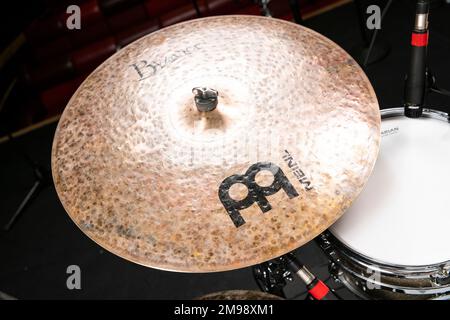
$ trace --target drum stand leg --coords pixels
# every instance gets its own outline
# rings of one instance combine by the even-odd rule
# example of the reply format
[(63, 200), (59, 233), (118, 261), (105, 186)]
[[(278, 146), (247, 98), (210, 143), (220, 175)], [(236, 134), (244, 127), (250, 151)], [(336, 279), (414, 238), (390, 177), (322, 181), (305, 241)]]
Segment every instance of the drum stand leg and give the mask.
[(3, 231), (9, 231), (26, 208), (42, 189), (50, 183), (51, 179), (50, 174), (48, 170), (42, 166), (37, 164), (31, 159), (23, 152), (17, 148), (14, 144), (15, 142), (13, 136), (9, 133), (9, 143), (13, 144), (14, 151), (25, 159), (25, 160), (32, 168), (34, 172), (35, 180), (32, 186), (27, 193), (20, 204), (7, 223), (3, 227)]
[(42, 188), (48, 181), (47, 177), (48, 173), (45, 169), (39, 166), (35, 166), (34, 170), (35, 178), (35, 182), (21, 202), (17, 209), (3, 228), (4, 231), (9, 231), (28, 205), (34, 198), (42, 189)]
[[(352, 55), (355, 59), (360, 65), (364, 65), (367, 54), (369, 49), (370, 43), (370, 37), (366, 25), (366, 16), (365, 14), (366, 6), (363, 5), (362, 0), (355, 0), (356, 12), (357, 15), (359, 28), (363, 44), (362, 43), (362, 47), (356, 47), (351, 50)], [(380, 61), (388, 55), (390, 51), (390, 44), (379, 35), (378, 34), (378, 38), (373, 47), (368, 62), (367, 60), (367, 65), (370, 65)]]

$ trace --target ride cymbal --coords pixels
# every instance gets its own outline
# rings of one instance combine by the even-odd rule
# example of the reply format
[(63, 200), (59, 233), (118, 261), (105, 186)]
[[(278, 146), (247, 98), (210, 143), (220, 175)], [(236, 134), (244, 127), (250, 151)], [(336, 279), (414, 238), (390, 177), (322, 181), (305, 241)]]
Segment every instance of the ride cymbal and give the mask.
[(169, 27), (143, 37), (115, 54), (92, 73), (74, 94), (62, 116), (55, 135), (52, 153), (52, 171), (57, 192), (66, 211), (83, 232), (106, 249), (126, 259), (150, 267), (174, 271), (197, 272), (223, 271), (249, 266), (269, 260), (293, 250), (308, 242), (335, 222), (358, 195), (370, 174), (378, 152), (380, 117), (376, 96), (363, 71), (345, 51), (318, 33), (292, 23), (270, 18), (250, 16), (222, 16), (194, 20)]

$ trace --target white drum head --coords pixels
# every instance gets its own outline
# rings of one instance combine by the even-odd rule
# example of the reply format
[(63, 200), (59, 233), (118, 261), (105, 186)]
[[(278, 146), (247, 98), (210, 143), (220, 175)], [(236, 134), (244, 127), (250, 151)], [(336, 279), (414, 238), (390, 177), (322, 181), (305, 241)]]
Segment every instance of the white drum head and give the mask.
[(441, 263), (450, 260), (450, 126), (448, 122), (431, 118), (410, 119), (402, 116), (382, 120), (382, 139), (379, 156), (372, 175), (361, 195), (344, 215), (330, 230), (335, 237), (356, 252), (377, 261), (393, 265), (418, 266)]

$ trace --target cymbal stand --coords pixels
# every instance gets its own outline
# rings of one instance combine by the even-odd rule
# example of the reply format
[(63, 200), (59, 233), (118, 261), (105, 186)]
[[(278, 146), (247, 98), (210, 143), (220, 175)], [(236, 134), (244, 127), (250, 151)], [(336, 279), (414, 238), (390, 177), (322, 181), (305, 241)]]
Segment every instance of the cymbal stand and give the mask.
[(269, 2), (272, 0), (258, 0), (258, 4), (261, 8), (261, 14), (267, 17), (272, 17), (272, 13), (270, 11), (269, 6), (268, 8)]
[[(277, 0), (280, 1), (287, 1), (294, 21), (296, 23), (302, 25), (304, 24), (303, 18), (301, 17), (301, 13), (300, 9), (299, 0)], [(268, 17), (272, 17), (273, 16), (270, 8), (270, 4), (272, 0), (257, 0), (257, 4), (261, 7), (261, 14)]]

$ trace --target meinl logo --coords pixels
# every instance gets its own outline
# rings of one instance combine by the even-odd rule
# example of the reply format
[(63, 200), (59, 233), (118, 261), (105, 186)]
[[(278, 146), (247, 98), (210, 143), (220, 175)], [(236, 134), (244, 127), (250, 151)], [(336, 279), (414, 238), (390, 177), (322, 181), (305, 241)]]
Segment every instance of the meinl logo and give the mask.
[[(233, 175), (225, 179), (220, 185), (218, 194), (221, 201), (234, 224), (237, 228), (246, 223), (239, 211), (250, 207), (255, 201), (263, 213), (270, 211), (272, 207), (266, 197), (274, 194), (282, 189), (288, 196), (291, 199), (299, 196), (299, 194), (280, 168), (275, 164), (268, 162), (259, 162), (251, 166), (244, 175)], [(230, 197), (229, 192), (231, 186), (238, 183), (240, 183), (246, 186), (248, 190), (247, 196), (241, 200), (235, 200)], [(264, 170), (271, 172), (274, 177), (274, 179), (271, 185), (263, 187), (257, 184), (255, 180), (256, 174)]]

